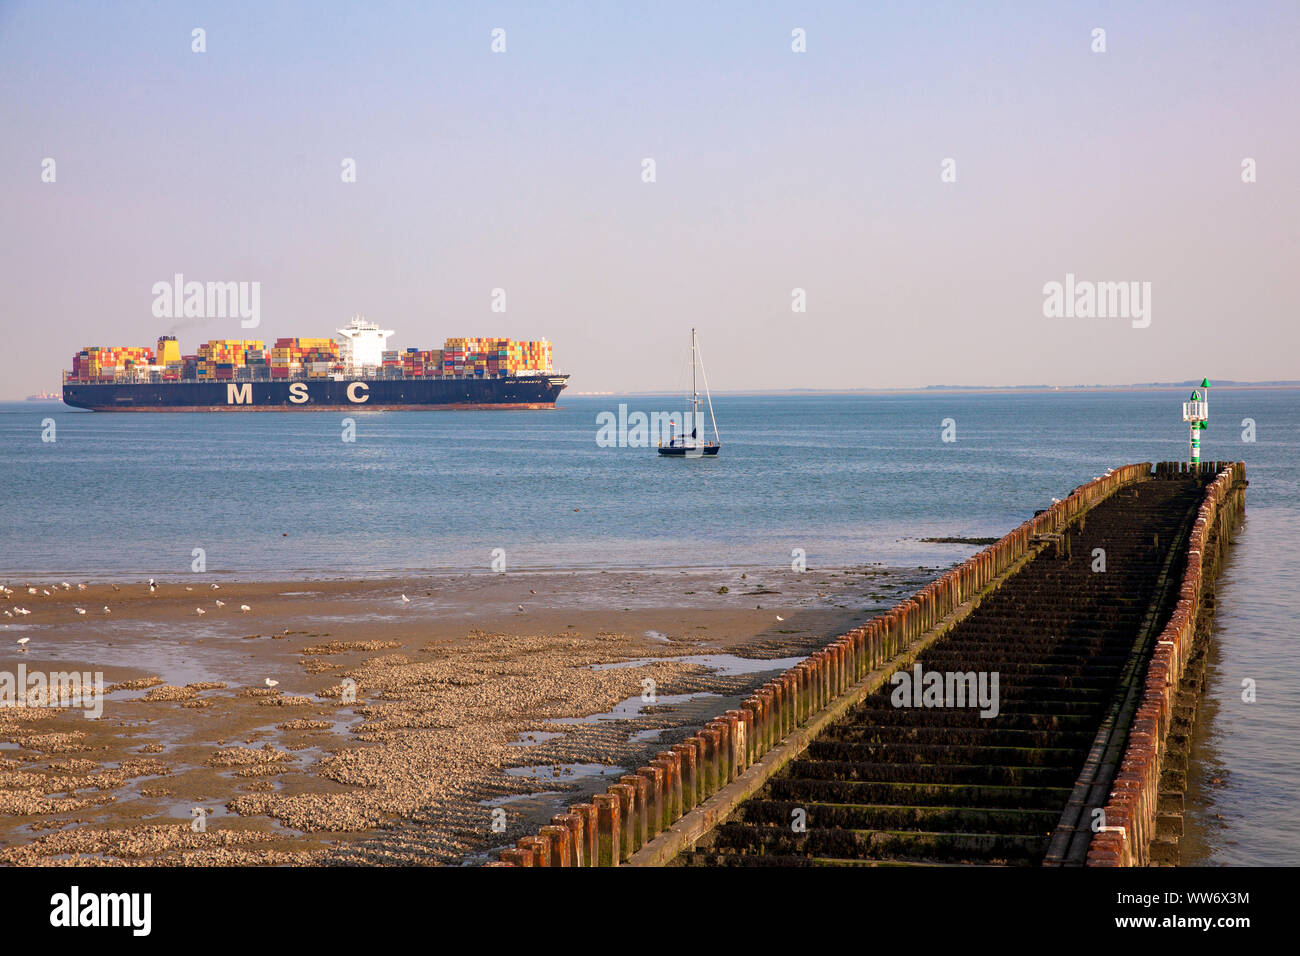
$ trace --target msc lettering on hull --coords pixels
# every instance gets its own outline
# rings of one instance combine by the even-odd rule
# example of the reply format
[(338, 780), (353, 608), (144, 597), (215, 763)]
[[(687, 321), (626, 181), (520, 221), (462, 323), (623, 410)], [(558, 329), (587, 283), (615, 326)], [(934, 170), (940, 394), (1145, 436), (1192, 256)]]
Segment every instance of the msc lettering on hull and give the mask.
[[(252, 383), (234, 384), (234, 382), (227, 385), (227, 405), (253, 405)], [(345, 391), (348, 401), (354, 404), (363, 404), (369, 401), (369, 385), (363, 382), (353, 382), (348, 384)], [(304, 404), (311, 400), (307, 382), (294, 382), (289, 385), (288, 396), (289, 403)]]

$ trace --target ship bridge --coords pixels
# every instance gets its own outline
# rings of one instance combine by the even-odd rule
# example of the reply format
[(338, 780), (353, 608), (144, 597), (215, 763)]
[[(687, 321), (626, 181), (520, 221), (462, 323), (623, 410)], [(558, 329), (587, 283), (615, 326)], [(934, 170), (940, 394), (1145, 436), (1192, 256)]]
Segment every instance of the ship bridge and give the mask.
[(394, 330), (384, 330), (359, 315), (354, 315), (346, 329), (338, 329), (336, 337), (340, 343), (340, 357), (342, 364), (351, 369), (381, 366), (387, 339), (394, 334)]

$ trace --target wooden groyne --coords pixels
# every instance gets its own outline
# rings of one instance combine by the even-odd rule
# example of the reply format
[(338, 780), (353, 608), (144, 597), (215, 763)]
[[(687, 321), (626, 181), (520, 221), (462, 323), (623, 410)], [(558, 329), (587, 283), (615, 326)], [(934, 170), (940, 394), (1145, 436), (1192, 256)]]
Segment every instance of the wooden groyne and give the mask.
[[(1186, 775), (1187, 746), (1200, 686), (1188, 686), (1189, 663), (1203, 654), (1214, 614), (1213, 587), (1229, 545), (1231, 532), (1245, 508), (1245, 463), (1230, 464), (1218, 463), (1199, 507), (1187, 546), (1187, 555), (1175, 609), (1160, 634), (1142, 682), (1140, 703), (1132, 722), (1122, 759), (1098, 832), (1093, 836), (1087, 855), (1088, 866), (1135, 866), (1176, 862)], [(1174, 479), (1187, 476), (1187, 466), (1175, 463), (1157, 466), (1157, 478)]]
[[(1172, 464), (1123, 466), (1085, 484), (890, 610), (847, 633), (756, 691), (752, 696), (588, 802), (575, 805), (501, 855), (498, 865), (545, 866), (818, 864), (823, 863), (1081, 863), (1093, 845), (1097, 864), (1146, 862), (1135, 848), (1159, 829), (1162, 742), (1178, 717), (1171, 694), (1155, 695), (1154, 679), (1176, 683), (1193, 642), (1161, 644), (1177, 621), (1196, 619), (1197, 588), (1204, 575), (1202, 555), (1228, 500), (1244, 486), (1243, 466), (1214, 462), (1191, 472)], [(889, 685), (899, 672), (991, 675), (999, 699), (992, 715), (964, 706), (900, 706)]]

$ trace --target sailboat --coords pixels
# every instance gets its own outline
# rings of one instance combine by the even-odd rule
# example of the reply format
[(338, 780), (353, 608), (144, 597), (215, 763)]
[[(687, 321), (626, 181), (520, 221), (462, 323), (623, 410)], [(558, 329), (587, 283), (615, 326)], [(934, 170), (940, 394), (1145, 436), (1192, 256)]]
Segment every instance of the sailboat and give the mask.
[[(658, 455), (666, 457), (691, 458), (716, 457), (720, 450), (720, 439), (712, 406), (707, 381), (699, 351), (696, 329), (691, 329), (691, 369), (692, 397), (689, 418), (680, 435), (670, 434), (667, 444), (661, 440), (658, 449)], [(702, 404), (697, 384), (696, 368), (704, 380), (705, 398), (707, 402), (715, 436), (713, 441), (705, 441), (701, 433), (703, 429)]]

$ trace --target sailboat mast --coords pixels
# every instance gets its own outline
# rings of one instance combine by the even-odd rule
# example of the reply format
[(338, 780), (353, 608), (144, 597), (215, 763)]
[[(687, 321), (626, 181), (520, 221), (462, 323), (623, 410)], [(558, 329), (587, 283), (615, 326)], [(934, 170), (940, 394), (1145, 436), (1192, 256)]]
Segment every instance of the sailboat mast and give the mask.
[(697, 356), (697, 342), (696, 329), (692, 328), (691, 354), (692, 376), (692, 433), (698, 442), (699, 416), (699, 408), (698, 391), (696, 378)]
[(691, 352), (692, 376), (692, 396), (693, 406), (697, 396), (696, 373), (696, 331), (693, 327), (692, 331)]

